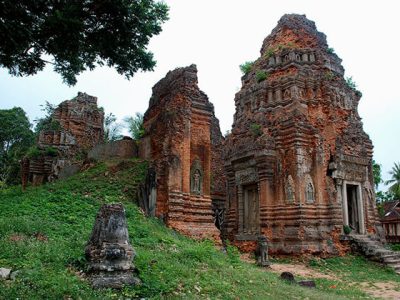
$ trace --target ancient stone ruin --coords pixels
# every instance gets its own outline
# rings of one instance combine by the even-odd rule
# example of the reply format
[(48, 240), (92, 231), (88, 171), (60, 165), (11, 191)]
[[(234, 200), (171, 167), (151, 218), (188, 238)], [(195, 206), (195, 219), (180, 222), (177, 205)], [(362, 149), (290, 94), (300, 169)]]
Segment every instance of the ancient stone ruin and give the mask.
[(32, 157), (28, 160), (25, 159), (22, 164), (22, 173), (23, 181), (31, 181), (33, 185), (38, 185), (55, 179), (63, 176), (64, 172), (66, 177), (69, 172), (74, 172), (80, 167), (74, 163), (81, 160), (87, 151), (103, 141), (103, 126), (104, 112), (97, 105), (97, 98), (83, 93), (79, 93), (76, 97), (70, 100), (63, 101), (54, 111), (51, 117), (52, 121), (60, 126), (56, 129), (41, 130), (37, 143), (38, 151), (36, 156)]
[(85, 250), (86, 257), (89, 263), (88, 276), (93, 287), (100, 288), (121, 288), (125, 285), (135, 285), (141, 282), (135, 275), (135, 268), (133, 264), (133, 260), (135, 255), (135, 251), (129, 242), (129, 237), (126, 220), (124, 207), (120, 204), (104, 204), (100, 209), (96, 217), (95, 223), (89, 240)]
[(221, 145), (223, 139), (219, 127), (219, 121), (215, 118), (213, 105), (208, 101), (207, 96), (198, 88), (197, 69), (195, 65), (184, 68), (180, 68), (170, 72), (154, 86), (148, 109), (144, 116), (145, 135), (140, 144), (140, 156), (150, 161), (152, 166), (150, 180), (147, 185), (153, 187), (146, 189), (147, 196), (144, 207), (148, 214), (163, 218), (168, 226), (193, 237), (219, 237), (219, 232), (214, 224), (212, 206), (212, 200), (216, 203), (214, 209), (220, 208), (223, 204), (225, 196), (225, 185), (223, 165), (220, 154), (222, 150)]
[(315, 24), (302, 15), (284, 15), (270, 35), (264, 40), (261, 50), (261, 55), (253, 64), (250, 71), (242, 77), (242, 87), (235, 97), (236, 110), (232, 131), (226, 141), (224, 155), (228, 187), (225, 221), (225, 235), (243, 250), (255, 250), (258, 236), (262, 234), (268, 238), (270, 253), (298, 254), (307, 253), (336, 254), (340, 251), (339, 236), (343, 231), (343, 226), (349, 226), (354, 234), (378, 234), (380, 227), (375, 204), (371, 163), (373, 146), (368, 136), (363, 130), (357, 107), (362, 94), (346, 82), (341, 60), (327, 44), (325, 35), (317, 30)]

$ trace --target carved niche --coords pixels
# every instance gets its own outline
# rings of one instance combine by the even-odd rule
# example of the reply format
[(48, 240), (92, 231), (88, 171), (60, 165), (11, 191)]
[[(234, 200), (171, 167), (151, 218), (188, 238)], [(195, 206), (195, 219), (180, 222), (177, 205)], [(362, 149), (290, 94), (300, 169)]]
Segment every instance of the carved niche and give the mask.
[(285, 186), (286, 200), (288, 203), (292, 203), (295, 202), (295, 185), (293, 179), (291, 175), (290, 174), (287, 178), (287, 180)]
[(305, 197), (306, 203), (311, 203), (315, 202), (315, 191), (313, 182), (311, 177), (308, 173), (306, 176), (305, 185)]
[(202, 194), (203, 190), (203, 172), (200, 160), (196, 159), (197, 160), (194, 160), (191, 167), (190, 182), (190, 187), (191, 193), (199, 195)]

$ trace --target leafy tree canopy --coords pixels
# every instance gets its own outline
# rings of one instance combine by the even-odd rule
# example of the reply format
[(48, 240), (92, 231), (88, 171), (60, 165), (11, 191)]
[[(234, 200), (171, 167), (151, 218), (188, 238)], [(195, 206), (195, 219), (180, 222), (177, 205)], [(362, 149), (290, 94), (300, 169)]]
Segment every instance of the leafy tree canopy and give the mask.
[(27, 150), (34, 142), (34, 135), (30, 128), (31, 125), (27, 116), (23, 109), (18, 107), (10, 109), (0, 110), (0, 181), (8, 183), (19, 183), (19, 161), (23, 156)]
[[(168, 8), (166, 4), (150, 0), (79, 0), (75, 1), (63, 0), (0, 0), (0, 67), (6, 67), (13, 76), (26, 76), (35, 74), (43, 69), (47, 63), (53, 64), (56, 72), (60, 73), (64, 81), (69, 85), (73, 85), (77, 82), (76, 76), (86, 69), (92, 70), (97, 65), (115, 67), (119, 74), (123, 74), (129, 79), (139, 70), (147, 71), (152, 70), (155, 65), (153, 54), (146, 49), (151, 37), (161, 32), (161, 24), (168, 19)], [(45, 60), (49, 56), (51, 57), (49, 61)]]
[(34, 120), (36, 123), (35, 129), (35, 133), (38, 135), (42, 130), (61, 130), (61, 125), (58, 120), (53, 119), (53, 114), (56, 108), (56, 105), (54, 105), (46, 101), (44, 105), (40, 105), (42, 106), (42, 111), (46, 112), (45, 113), (45, 117)]
[(381, 165), (379, 164), (374, 160), (373, 159), (372, 164), (373, 177), (374, 181), (375, 189), (378, 189), (379, 184), (382, 183), (383, 183), (381, 169)]
[(137, 112), (134, 116), (126, 117), (124, 120), (133, 139), (138, 140), (142, 137), (144, 133), (143, 120), (143, 114)]
[(394, 165), (389, 173), (391, 175), (391, 179), (387, 180), (385, 183), (386, 185), (390, 185), (389, 188), (389, 192), (392, 193), (394, 198), (396, 199), (400, 199), (400, 163), (394, 163)]
[(113, 113), (109, 113), (109, 114), (105, 116), (103, 125), (104, 127), (104, 142), (114, 141), (122, 138), (121, 132), (122, 128), (121, 124), (117, 122), (117, 118), (116, 117)]

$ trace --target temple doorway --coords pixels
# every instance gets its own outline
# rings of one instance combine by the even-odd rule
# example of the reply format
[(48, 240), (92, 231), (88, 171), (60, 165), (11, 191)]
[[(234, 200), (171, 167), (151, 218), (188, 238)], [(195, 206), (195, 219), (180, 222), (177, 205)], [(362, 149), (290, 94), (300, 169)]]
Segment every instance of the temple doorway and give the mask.
[(259, 201), (258, 186), (255, 184), (244, 187), (244, 211), (243, 229), (244, 233), (253, 234), (258, 234), (260, 230), (259, 213)]
[(346, 184), (347, 207), (348, 217), (348, 226), (349, 226), (353, 229), (355, 233), (359, 234), (364, 232), (363, 231), (362, 226), (360, 221), (362, 220), (361, 211), (362, 213), (362, 207), (360, 207), (360, 197), (359, 192), (358, 185), (348, 184)]

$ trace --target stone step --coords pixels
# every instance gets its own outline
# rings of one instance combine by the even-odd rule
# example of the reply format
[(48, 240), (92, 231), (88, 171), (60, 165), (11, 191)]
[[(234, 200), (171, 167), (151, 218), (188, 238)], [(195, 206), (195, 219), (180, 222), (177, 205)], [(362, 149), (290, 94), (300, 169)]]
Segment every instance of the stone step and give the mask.
[(400, 265), (400, 259), (389, 259), (391, 260), (386, 259), (382, 261), (384, 262), (383, 263), (387, 264), (388, 265)]

